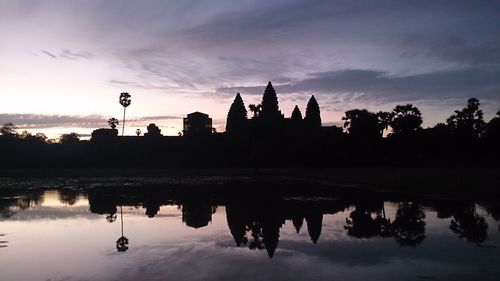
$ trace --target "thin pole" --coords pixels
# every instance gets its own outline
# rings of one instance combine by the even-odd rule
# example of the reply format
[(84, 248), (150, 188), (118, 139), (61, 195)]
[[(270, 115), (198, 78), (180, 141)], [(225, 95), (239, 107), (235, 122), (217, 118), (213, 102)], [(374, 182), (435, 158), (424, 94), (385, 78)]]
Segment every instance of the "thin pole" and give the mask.
[(122, 136), (124, 136), (124, 132), (125, 122), (125, 113), (126, 107), (124, 107), (123, 121), (122, 128)]
[(122, 206), (120, 206), (121, 221), (121, 234), (122, 234), (121, 236), (123, 237), (123, 217)]

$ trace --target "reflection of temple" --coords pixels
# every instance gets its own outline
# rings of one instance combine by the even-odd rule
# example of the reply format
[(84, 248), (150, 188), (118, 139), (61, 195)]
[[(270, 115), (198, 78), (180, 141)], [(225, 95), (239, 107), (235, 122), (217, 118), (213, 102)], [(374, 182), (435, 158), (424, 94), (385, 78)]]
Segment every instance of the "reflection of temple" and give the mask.
[[(449, 229), (459, 237), (476, 244), (482, 244), (488, 238), (488, 225), (483, 215), (477, 212), (475, 203), (471, 201), (433, 201), (421, 202), (401, 201), (395, 205), (397, 209), (392, 219), (386, 217), (383, 198), (375, 196), (356, 197), (337, 195), (326, 196), (322, 195), (321, 200), (303, 200), (304, 196), (293, 199), (286, 199), (281, 195), (260, 192), (242, 197), (239, 190), (251, 190), (250, 186), (235, 186), (233, 191), (217, 192), (208, 188), (185, 189), (179, 190), (164, 188), (129, 188), (125, 187), (107, 188), (92, 188), (85, 190), (70, 190), (56, 191), (9, 189), (0, 190), (0, 215), (5, 218), (15, 215), (16, 211), (42, 205), (45, 198), (55, 199), (66, 205), (72, 205), (83, 196), (87, 196), (91, 213), (104, 214), (109, 222), (117, 221), (117, 206), (143, 206), (147, 217), (154, 218), (162, 205), (182, 205), (182, 220), (189, 227), (200, 228), (208, 225), (217, 206), (225, 206), (228, 226), (236, 245), (258, 250), (265, 250), (270, 258), (274, 256), (279, 243), (281, 228), (288, 220), (299, 234), (306, 226), (311, 242), (316, 243), (321, 240), (323, 215), (332, 214), (352, 208), (346, 217), (344, 228), (347, 235), (355, 238), (390, 237), (404, 246), (418, 246), (426, 237), (426, 229), (424, 206), (429, 207), (436, 211), (439, 219), (450, 218)], [(500, 219), (498, 204), (491, 203), (483, 205), (496, 221)]]
[(182, 205), (182, 221), (186, 223), (186, 225), (197, 229), (208, 225), (212, 218), (212, 214), (215, 210), (209, 202), (204, 200), (197, 201), (193, 201), (187, 202)]
[(270, 258), (272, 258), (278, 245), (280, 228), (284, 225), (287, 220), (292, 222), (298, 234), (305, 218), (309, 235), (314, 244), (317, 242), (321, 234), (323, 214), (332, 214), (344, 210), (347, 205), (336, 200), (319, 202), (315, 201), (299, 201), (276, 199), (278, 200), (264, 202), (256, 201), (251, 202), (247, 201), (244, 202), (240, 201), (228, 202), (226, 206), (226, 213), (228, 225), (231, 233), (237, 246), (246, 245), (251, 249), (261, 249), (265, 248)]

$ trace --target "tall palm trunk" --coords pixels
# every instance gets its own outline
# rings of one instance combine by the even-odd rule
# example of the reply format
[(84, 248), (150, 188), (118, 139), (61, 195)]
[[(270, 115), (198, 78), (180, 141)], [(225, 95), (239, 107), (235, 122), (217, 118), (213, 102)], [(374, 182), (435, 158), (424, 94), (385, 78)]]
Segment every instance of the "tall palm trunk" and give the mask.
[(124, 107), (123, 119), (122, 128), (122, 136), (124, 136), (125, 121), (125, 115), (126, 107)]

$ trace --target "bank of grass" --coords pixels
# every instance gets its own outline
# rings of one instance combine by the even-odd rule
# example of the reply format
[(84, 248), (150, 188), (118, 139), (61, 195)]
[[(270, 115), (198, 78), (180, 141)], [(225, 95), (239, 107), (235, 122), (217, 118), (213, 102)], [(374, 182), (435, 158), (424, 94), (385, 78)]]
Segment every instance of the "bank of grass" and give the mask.
[(339, 186), (346, 188), (357, 188), (383, 191), (431, 194), (449, 194), (456, 193), (467, 194), (500, 195), (500, 168), (357, 168), (288, 169), (262, 169), (256, 170), (249, 168), (242, 168), (234, 169), (228, 168), (208, 169), (133, 169), (129, 168), (121, 169), (61, 169), (8, 169), (0, 170), (0, 178), (56, 178), (109, 177), (197, 177), (210, 176), (233, 177), (281, 177), (320, 181), (326, 185)]
[(436, 194), (443, 193), (500, 194), (500, 168), (397, 168), (393, 169), (385, 168), (356, 168), (352, 169), (348, 168), (327, 169), (318, 175), (319, 177), (329, 182), (341, 184), (353, 184), (359, 187), (384, 191), (393, 191), (417, 193)]

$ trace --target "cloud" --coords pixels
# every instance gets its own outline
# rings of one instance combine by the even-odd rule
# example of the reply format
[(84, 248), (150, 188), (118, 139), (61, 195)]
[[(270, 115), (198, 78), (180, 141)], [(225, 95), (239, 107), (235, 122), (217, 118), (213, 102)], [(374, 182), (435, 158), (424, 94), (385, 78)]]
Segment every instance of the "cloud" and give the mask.
[[(348, 93), (360, 101), (389, 102), (399, 102), (430, 99), (450, 99), (474, 97), (499, 101), (500, 83), (500, 68), (478, 67), (411, 75), (394, 75), (384, 71), (352, 69), (317, 73), (311, 73), (308, 78), (301, 80), (274, 85), (279, 94), (309, 93), (316, 93), (336, 95)], [(251, 86), (249, 87), (229, 87), (216, 89), (216, 93), (233, 93), (240, 92), (245, 94), (258, 95), (262, 94), (265, 86)]]
[[(43, 84), (56, 88), (61, 82), (56, 70), (75, 71), (74, 77), (89, 77), (88, 92), (108, 91), (99, 87), (106, 80), (108, 89), (116, 86), (137, 89), (145, 93), (168, 95), (182, 102), (188, 98), (203, 102), (209, 99), (223, 100), (236, 93), (261, 95), (268, 80), (273, 81), (282, 99), (289, 99), (293, 94), (307, 96), (314, 94), (323, 95), (320, 104), (331, 113), (353, 107), (421, 100), (434, 107), (436, 100), (463, 100), (471, 96), (492, 100), (498, 106), (498, 77), (500, 44), (498, 13), (500, 6), (498, 1), (405, 1), (285, 0), (267, 1), (261, 0), (155, 1), (113, 0), (102, 2), (78, 0), (61, 3), (43, 0), (18, 2), (6, 1), (0, 12), (0, 26), (5, 25), (13, 28), (0, 30), (0, 37), (9, 39), (2, 58), (11, 59), (11, 65), (24, 67), (32, 62), (16, 59), (16, 51), (21, 59), (35, 45), (48, 58), (63, 60), (91, 59), (89, 64), (37, 65), (45, 75)], [(35, 81), (44, 75), (30, 74), (12, 71), (8, 80), (27, 79)], [(436, 106), (426, 119), (449, 109)], [(221, 109), (213, 109), (212, 116), (225, 116)], [(64, 93), (79, 98), (80, 93)], [(333, 114), (323, 121), (332, 122)], [(21, 91), (17, 83), (13, 88)], [(153, 105), (145, 110), (155, 110)], [(93, 75), (85, 75), (91, 69)]]
[(500, 38), (492, 39), (488, 39), (483, 42), (476, 42), (462, 35), (458, 36), (452, 36), (448, 35), (436, 37), (413, 34), (408, 34), (403, 36), (402, 41), (402, 47), (412, 51), (402, 51), (401, 57), (416, 56), (420, 54), (445, 61), (458, 63), (466, 65), (479, 65), (483, 64), (500, 65)]
[[(107, 122), (109, 118), (101, 115), (89, 115), (85, 116), (73, 115), (55, 115), (33, 114), (0, 114), (0, 124), (8, 123), (8, 122), (12, 123), (20, 129), (42, 129), (60, 127), (96, 128), (108, 127)], [(142, 125), (146, 125), (154, 121), (181, 119), (183, 117), (177, 116), (152, 116), (128, 118), (126, 123), (140, 126)]]
[(45, 50), (41, 50), (41, 52), (54, 59), (57, 59), (57, 56)]
[(50, 58), (57, 59), (59, 58), (72, 60), (89, 59), (93, 58), (93, 54), (85, 51), (79, 52), (66, 49), (60, 52), (58, 56), (53, 53), (45, 50), (41, 50), (42, 53), (50, 57)]
[(85, 59), (90, 59), (94, 56), (93, 55), (92, 53), (83, 51), (84, 52), (77, 52), (69, 50), (65, 49), (67, 50), (63, 50), (60, 54), (60, 57), (72, 60)]

